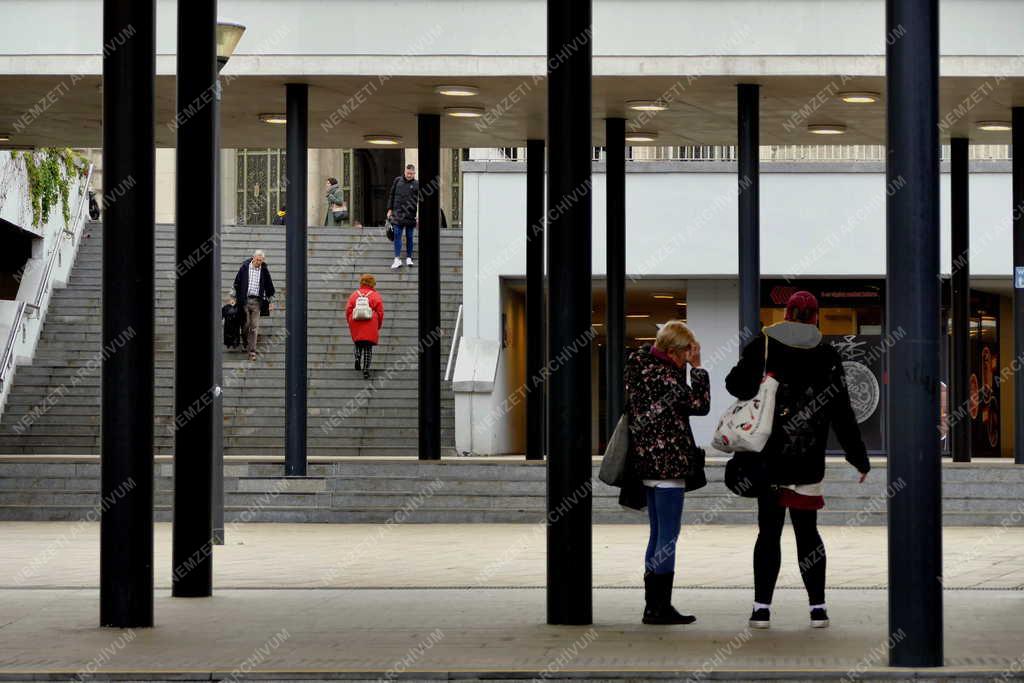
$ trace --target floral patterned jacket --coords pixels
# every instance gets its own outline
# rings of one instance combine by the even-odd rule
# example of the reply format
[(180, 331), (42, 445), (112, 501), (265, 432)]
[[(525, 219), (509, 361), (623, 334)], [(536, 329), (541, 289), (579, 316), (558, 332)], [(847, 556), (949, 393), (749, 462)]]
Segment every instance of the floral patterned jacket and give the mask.
[(694, 473), (690, 458), (697, 452), (688, 417), (708, 415), (710, 407), (709, 377), (706, 370), (694, 368), (690, 371), (691, 384), (687, 384), (686, 371), (675, 366), (668, 358), (647, 346), (631, 354), (627, 361), (625, 375), (626, 402), (630, 433), (630, 445), (629, 462), (631, 471), (641, 479), (682, 479)]

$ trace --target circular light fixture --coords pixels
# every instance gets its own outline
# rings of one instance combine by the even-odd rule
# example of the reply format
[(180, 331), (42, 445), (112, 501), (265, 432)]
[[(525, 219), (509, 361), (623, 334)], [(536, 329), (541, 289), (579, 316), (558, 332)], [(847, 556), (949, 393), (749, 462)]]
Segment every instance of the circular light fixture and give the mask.
[(656, 132), (646, 131), (633, 131), (625, 133), (625, 140), (628, 142), (651, 142), (657, 139), (658, 135)]
[(842, 92), (838, 93), (838, 97), (843, 101), (849, 103), (874, 103), (880, 100), (880, 93), (869, 91), (857, 91), (855, 92)]
[(434, 92), (441, 95), (456, 97), (464, 97), (479, 95), (479, 90), (476, 86), (462, 85), (439, 85), (434, 87)]
[(379, 145), (389, 145), (391, 146), (400, 144), (402, 138), (399, 136), (387, 134), (371, 134), (363, 136), (364, 141), (370, 144)]
[(667, 110), (669, 106), (658, 100), (631, 100), (626, 103), (629, 108), (638, 111), (653, 111), (658, 112)]
[(260, 120), (265, 123), (275, 125), (281, 125), (286, 124), (287, 121), (286, 114), (282, 113), (262, 113), (258, 115)]
[(994, 132), (1008, 131), (1012, 130), (1012, 126), (1010, 122), (1006, 121), (982, 121), (977, 124), (977, 126), (980, 130)]
[(808, 132), (818, 135), (840, 135), (846, 133), (846, 126), (842, 124), (812, 124), (807, 126)]
[(0, 133), (0, 142), (9, 142), (10, 140), (10, 134), (8, 133)]
[(482, 116), (485, 108), (473, 106), (465, 106), (461, 107), (446, 107), (444, 110), (445, 114), (452, 117), (463, 118), (478, 118)]

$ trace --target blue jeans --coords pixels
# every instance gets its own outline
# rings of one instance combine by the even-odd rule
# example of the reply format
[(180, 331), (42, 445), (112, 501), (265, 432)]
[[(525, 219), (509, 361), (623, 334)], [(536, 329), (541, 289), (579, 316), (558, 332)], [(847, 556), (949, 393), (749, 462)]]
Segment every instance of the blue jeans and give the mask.
[(394, 254), (396, 258), (401, 256), (402, 233), (405, 232), (406, 240), (406, 249), (407, 257), (412, 258), (414, 244), (413, 240), (414, 226), (404, 227), (393, 223), (395, 236), (394, 243)]
[(681, 488), (662, 488), (646, 487), (650, 530), (649, 542), (645, 554), (645, 570), (658, 574), (674, 573), (676, 543), (681, 526), (685, 490)]

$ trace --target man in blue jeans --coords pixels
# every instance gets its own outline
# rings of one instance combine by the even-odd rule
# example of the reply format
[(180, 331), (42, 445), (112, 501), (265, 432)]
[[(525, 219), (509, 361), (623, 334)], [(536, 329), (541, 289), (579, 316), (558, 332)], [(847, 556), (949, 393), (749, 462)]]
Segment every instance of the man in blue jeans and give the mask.
[(418, 223), (417, 218), (419, 191), (419, 184), (415, 177), (415, 167), (411, 164), (407, 164), (403, 175), (395, 178), (389, 191), (387, 202), (387, 217), (394, 229), (394, 252), (395, 256), (391, 269), (397, 269), (402, 266), (401, 255), (402, 234), (405, 233), (406, 241), (406, 258), (405, 265), (412, 267), (414, 263), (412, 258), (413, 250), (413, 232)]

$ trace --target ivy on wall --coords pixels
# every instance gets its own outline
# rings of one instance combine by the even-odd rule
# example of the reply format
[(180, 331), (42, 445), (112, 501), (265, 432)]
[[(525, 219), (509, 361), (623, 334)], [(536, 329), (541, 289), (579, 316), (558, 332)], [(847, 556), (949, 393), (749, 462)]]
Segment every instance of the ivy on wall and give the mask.
[(61, 206), (65, 227), (69, 227), (71, 214), (70, 191), (72, 180), (83, 173), (88, 164), (83, 157), (69, 148), (44, 148), (33, 151), (23, 152), (18, 155), (25, 161), (33, 216), (33, 224), (39, 228), (59, 201)]

